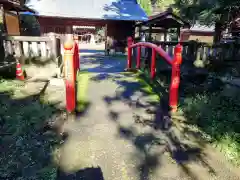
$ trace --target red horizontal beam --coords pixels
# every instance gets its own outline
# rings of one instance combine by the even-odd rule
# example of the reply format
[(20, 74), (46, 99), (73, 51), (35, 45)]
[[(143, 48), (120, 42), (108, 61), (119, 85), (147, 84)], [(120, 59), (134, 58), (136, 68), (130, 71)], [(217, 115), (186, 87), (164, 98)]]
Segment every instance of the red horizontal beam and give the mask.
[(152, 43), (146, 42), (140, 42), (133, 44), (129, 47), (132, 48), (140, 46), (146, 47), (150, 48), (155, 49), (155, 50), (160, 56), (164, 58), (166, 62), (170, 65), (172, 65), (173, 61), (173, 59), (160, 47)]

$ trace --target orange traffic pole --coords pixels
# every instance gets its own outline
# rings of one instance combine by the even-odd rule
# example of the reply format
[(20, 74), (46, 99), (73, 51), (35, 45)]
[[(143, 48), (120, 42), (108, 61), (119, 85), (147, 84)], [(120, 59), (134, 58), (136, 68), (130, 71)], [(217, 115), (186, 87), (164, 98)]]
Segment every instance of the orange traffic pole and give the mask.
[(178, 101), (178, 93), (180, 82), (180, 66), (182, 62), (182, 45), (178, 44), (175, 48), (175, 51), (172, 66), (172, 74), (170, 88), (169, 93), (170, 91), (169, 98), (169, 105), (171, 109), (172, 112), (176, 112), (177, 111)]
[(76, 104), (75, 83), (75, 66), (74, 59), (74, 43), (72, 40), (68, 40), (70, 41), (65, 42), (64, 47), (64, 62), (65, 78), (66, 96), (66, 109), (68, 113), (71, 113), (75, 111)]
[(24, 76), (21, 66), (22, 65), (18, 62), (20, 61), (17, 61), (16, 68), (16, 78), (23, 81), (24, 80)]

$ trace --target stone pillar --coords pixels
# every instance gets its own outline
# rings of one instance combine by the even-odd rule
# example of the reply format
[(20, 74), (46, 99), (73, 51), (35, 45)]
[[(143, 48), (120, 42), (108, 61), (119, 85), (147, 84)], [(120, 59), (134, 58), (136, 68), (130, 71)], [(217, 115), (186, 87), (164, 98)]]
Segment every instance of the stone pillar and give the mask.
[(49, 45), (51, 49), (51, 54), (55, 59), (57, 56), (57, 45), (56, 47), (57, 42), (56, 38), (56, 34), (52, 32), (48, 33), (49, 38), (50, 36), (51, 41)]
[(55, 62), (57, 65), (58, 66), (60, 65), (62, 60), (61, 51), (61, 45), (60, 38), (57, 38), (56, 34), (54, 33), (49, 33), (48, 36), (50, 37), (51, 41), (49, 42), (49, 46), (51, 50), (51, 54), (50, 55), (54, 58)]

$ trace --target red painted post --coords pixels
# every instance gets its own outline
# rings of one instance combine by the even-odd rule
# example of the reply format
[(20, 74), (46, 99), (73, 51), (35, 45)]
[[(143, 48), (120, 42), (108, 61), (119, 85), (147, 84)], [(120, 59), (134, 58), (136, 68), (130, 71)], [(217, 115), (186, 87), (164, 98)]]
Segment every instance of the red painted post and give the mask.
[(71, 39), (70, 41), (65, 42), (64, 47), (64, 61), (65, 77), (66, 95), (66, 109), (68, 113), (72, 113), (75, 109), (76, 104), (75, 85), (75, 77), (74, 72), (75, 74), (75, 69), (74, 64), (75, 66), (74, 59), (74, 43)]
[(138, 46), (137, 49), (137, 67), (135, 68), (140, 69), (141, 59), (141, 46)]
[(153, 47), (152, 49), (152, 53), (151, 64), (151, 79), (154, 79), (156, 72), (156, 51)]
[(127, 66), (128, 71), (130, 68), (131, 70), (132, 62), (132, 48), (130, 47), (133, 43), (133, 41), (132, 37), (128, 37), (127, 39), (128, 51)]
[(177, 111), (178, 101), (178, 92), (180, 81), (180, 66), (182, 62), (182, 45), (178, 44), (175, 48), (173, 61), (172, 68), (172, 74), (170, 88), (169, 93), (170, 91), (169, 98), (169, 105), (171, 109), (172, 112), (176, 112)]
[(77, 71), (78, 69), (79, 71), (80, 65), (79, 50), (78, 44), (79, 42), (78, 35), (76, 35), (74, 36), (75, 46), (75, 54), (74, 52), (75, 56), (76, 60), (75, 58), (76, 62), (75, 60), (76, 63), (75, 66)]

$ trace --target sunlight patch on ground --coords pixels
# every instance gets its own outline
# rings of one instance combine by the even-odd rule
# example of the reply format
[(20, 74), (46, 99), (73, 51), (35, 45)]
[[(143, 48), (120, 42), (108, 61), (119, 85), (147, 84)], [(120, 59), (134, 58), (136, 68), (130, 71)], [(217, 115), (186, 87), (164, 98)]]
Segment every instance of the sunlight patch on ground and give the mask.
[(23, 81), (11, 80), (0, 80), (0, 92), (2, 93), (6, 92), (10, 92), (11, 96), (15, 99), (22, 98), (26, 97), (27, 95), (23, 93), (20, 89), (24, 87), (25, 85)]

